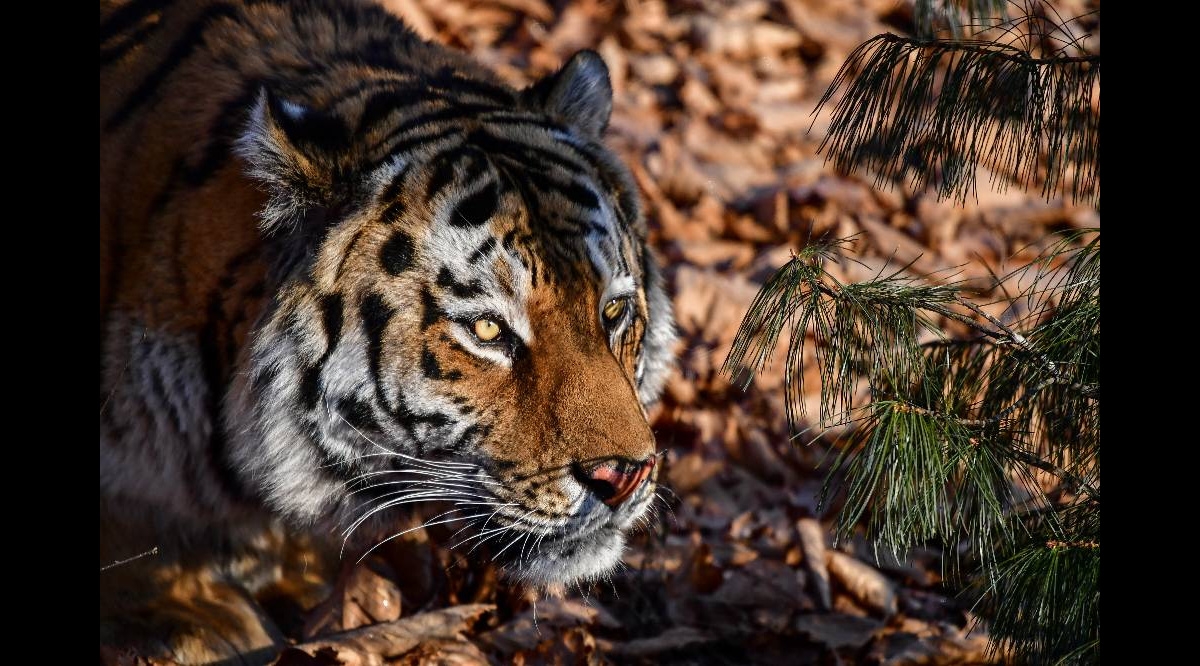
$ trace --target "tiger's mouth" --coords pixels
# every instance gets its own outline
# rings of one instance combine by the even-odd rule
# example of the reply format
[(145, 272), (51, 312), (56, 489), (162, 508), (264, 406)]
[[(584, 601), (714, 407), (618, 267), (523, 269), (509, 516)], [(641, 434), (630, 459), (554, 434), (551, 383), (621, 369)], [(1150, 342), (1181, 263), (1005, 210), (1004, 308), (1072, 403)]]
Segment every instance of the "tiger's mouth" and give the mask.
[[(480, 565), (497, 565), (504, 578), (542, 591), (601, 579), (619, 565), (629, 533), (640, 525), (647, 528), (657, 490), (656, 475), (648, 472), (619, 503), (557, 470), (550, 482), (535, 485), (544, 491), (553, 484), (566, 496), (520, 491), (521, 484), (504, 483), (485, 465), (474, 462), (437, 462), (404, 456), (402, 467), (367, 474), (356, 493), (361, 493), (357, 519), (344, 531), (348, 537), (362, 527), (352, 552), (367, 549), (360, 560), (386, 542), (423, 527), (436, 527), (434, 539), (453, 552)], [(420, 524), (396, 531), (393, 509), (418, 508)]]
[(496, 561), (507, 576), (520, 583), (542, 590), (556, 586), (590, 582), (602, 578), (619, 565), (625, 548), (628, 534), (647, 516), (655, 491), (654, 484), (647, 484), (638, 490), (633, 500), (617, 509), (601, 505), (590, 515), (577, 517), (582, 519), (583, 525), (561, 527), (553, 530), (526, 528), (528, 547), (518, 545), (498, 553)]

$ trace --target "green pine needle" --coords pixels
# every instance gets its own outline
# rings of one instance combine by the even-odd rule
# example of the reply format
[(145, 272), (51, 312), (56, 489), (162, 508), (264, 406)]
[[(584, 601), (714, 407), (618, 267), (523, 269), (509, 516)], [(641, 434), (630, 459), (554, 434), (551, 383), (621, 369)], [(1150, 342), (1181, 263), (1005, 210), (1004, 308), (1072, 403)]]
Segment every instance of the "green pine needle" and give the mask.
[[(1038, 259), (1005, 276), (1025, 286), (1009, 299), (1027, 310), (1014, 324), (1003, 323), (963, 297), (960, 284), (932, 285), (902, 274), (906, 267), (861, 283), (843, 284), (826, 270), (827, 261), (840, 261), (848, 239), (813, 245), (795, 256), (764, 284), (743, 321), (722, 370), (747, 386), (787, 334), (784, 384), (787, 419), (794, 432), (803, 421), (827, 429), (840, 425), (852, 425), (828, 471), (821, 499), (823, 506), (839, 495), (844, 499), (836, 528), (839, 539), (861, 526), (897, 560), (913, 546), (934, 542), (945, 546), (944, 568), (950, 581), (982, 580), (983, 608), (992, 623), (993, 646), (1035, 661), (1090, 658), (1098, 649), (1098, 626), (1093, 620), (1099, 592), (1088, 582), (1098, 549), (1085, 556), (1043, 547), (1045, 543), (1098, 543), (1099, 397), (1099, 230), (1063, 234)], [(814, 364), (820, 375), (820, 414), (807, 415), (804, 406), (806, 364)], [(943, 317), (970, 325), (973, 334), (960, 338), (949, 336), (938, 325)], [(1059, 479), (1060, 492), (1045, 494), (1041, 477), (1048, 474)], [(1031, 613), (1013, 615), (1011, 605), (1018, 596)], [(1053, 577), (1042, 582), (1023, 579), (1034, 570)], [(1037, 595), (1058, 594), (1052, 601)]]
[(993, 173), (993, 188), (1003, 191), (1010, 178), (1025, 187), (1040, 180), (1046, 199), (1061, 193), (1079, 202), (1099, 202), (1099, 56), (1035, 58), (1027, 52), (999, 41), (914, 39), (885, 32), (863, 43), (850, 55), (819, 102), (818, 111), (843, 91), (835, 106), (829, 130), (819, 147), (844, 173), (863, 168), (874, 174), (877, 186), (907, 179), (917, 190), (933, 185), (939, 199), (974, 197), (977, 168), (986, 167)]

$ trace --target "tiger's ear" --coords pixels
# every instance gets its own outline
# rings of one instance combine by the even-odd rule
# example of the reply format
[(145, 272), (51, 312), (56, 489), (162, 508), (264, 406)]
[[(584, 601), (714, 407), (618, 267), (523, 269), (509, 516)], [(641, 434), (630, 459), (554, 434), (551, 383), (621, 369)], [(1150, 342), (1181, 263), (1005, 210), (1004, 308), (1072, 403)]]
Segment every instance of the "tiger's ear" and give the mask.
[(595, 137), (599, 137), (607, 127), (612, 109), (612, 90), (607, 67), (599, 54), (592, 50), (582, 50), (573, 55), (567, 63), (555, 73), (543, 78), (522, 92), (522, 98), (527, 106), (543, 111)]
[(264, 89), (251, 109), (244, 131), (235, 144), (235, 151), (247, 164), (247, 175), (263, 184), (271, 197), (261, 214), (263, 231), (268, 233), (280, 227), (293, 225), (310, 213), (333, 204), (338, 189), (337, 174), (344, 171), (344, 160), (349, 150), (351, 139), (350, 132), (344, 121), (330, 114), (288, 101)]

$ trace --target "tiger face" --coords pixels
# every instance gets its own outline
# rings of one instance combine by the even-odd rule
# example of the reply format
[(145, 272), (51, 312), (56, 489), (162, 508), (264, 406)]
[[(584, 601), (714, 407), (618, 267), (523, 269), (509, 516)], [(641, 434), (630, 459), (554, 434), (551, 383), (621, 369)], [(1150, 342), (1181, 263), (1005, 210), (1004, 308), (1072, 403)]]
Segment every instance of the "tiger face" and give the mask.
[(355, 553), (398, 535), (397, 516), (408, 507), (425, 506), (426, 523), (462, 527), (451, 545), (469, 552), (484, 547), (511, 577), (538, 586), (595, 578), (618, 563), (627, 531), (648, 511), (659, 468), (646, 409), (660, 394), (674, 336), (670, 306), (647, 241), (635, 188), (624, 166), (600, 143), (612, 106), (607, 70), (597, 54), (579, 52), (560, 71), (514, 96), (480, 84), (461, 96), (444, 96), (417, 111), (397, 103), (362, 101), (350, 110), (308, 104), (268, 88), (260, 94), (236, 147), (248, 173), (269, 195), (260, 217), (272, 271), (280, 286), (243, 352), (229, 401), (233, 460), (273, 510), (297, 523), (337, 528)]

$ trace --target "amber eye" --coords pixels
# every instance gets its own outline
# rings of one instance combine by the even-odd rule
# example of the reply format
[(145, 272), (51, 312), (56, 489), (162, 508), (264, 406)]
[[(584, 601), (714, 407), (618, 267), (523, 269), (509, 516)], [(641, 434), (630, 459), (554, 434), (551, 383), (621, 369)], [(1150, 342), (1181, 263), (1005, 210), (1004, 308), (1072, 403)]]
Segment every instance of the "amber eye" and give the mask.
[(607, 303), (603, 309), (603, 315), (606, 321), (611, 324), (623, 313), (626, 306), (626, 299), (622, 298), (614, 298)]
[(500, 335), (501, 329), (499, 324), (493, 320), (484, 318), (474, 321), (474, 332), (477, 338), (485, 342), (493, 341)]

